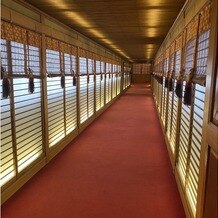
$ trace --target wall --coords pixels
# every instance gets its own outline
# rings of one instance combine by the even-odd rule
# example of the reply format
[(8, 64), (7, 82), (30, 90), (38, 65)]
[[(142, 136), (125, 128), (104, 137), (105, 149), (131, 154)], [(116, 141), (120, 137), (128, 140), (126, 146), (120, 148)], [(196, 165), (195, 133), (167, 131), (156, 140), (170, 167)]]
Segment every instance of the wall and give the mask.
[(217, 188), (214, 184), (214, 178), (217, 177), (217, 160), (217, 125), (213, 118), (213, 109), (215, 97), (218, 93), (215, 85), (217, 66), (217, 31), (217, 1), (193, 1), (188, 1), (174, 24), (160, 48), (155, 59), (153, 76), (151, 80), (153, 93), (162, 128), (165, 135), (167, 146), (173, 169), (187, 217), (197, 217), (199, 218), (211, 216), (208, 214), (216, 214), (217, 208), (213, 203), (218, 200), (212, 197), (217, 195)]
[[(5, 201), (43, 167), (78, 135), (121, 95), (130, 85), (130, 65), (126, 60), (59, 22), (24, 2), (8, 0), (2, 0), (2, 26), (1, 55), (2, 73), (4, 84), (1, 83), (1, 137), (1, 179), (2, 203)], [(9, 95), (5, 92), (8, 82), (10, 90)], [(34, 87), (30, 84), (34, 80)], [(128, 69), (123, 65), (129, 65)]]

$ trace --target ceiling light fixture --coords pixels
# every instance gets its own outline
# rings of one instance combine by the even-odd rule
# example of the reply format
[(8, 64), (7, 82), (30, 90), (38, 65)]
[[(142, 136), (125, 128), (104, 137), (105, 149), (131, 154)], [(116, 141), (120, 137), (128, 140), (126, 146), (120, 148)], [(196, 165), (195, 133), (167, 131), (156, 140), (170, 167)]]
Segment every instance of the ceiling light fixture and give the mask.
[[(88, 28), (87, 31), (88, 31), (93, 35), (106, 44), (114, 50), (119, 53), (123, 56), (128, 59), (130, 59), (130, 57), (123, 51), (119, 48), (101, 32), (100, 31), (93, 28), (95, 25), (85, 18), (80, 14), (78, 12), (70, 11), (69, 10), (68, 6), (64, 0), (57, 0), (59, 1), (53, 0), (46, 0), (48, 1), (53, 5), (56, 7), (61, 9), (65, 11), (64, 13), (66, 17), (67, 17), (75, 22), (79, 25), (80, 25), (84, 28)], [(72, 3), (71, 4), (72, 6)]]

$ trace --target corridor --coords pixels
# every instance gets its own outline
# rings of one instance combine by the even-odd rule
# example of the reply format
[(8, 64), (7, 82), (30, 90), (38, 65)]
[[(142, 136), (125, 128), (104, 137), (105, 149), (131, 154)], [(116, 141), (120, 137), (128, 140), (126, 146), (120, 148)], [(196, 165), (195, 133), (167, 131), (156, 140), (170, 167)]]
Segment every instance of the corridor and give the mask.
[(185, 215), (172, 169), (160, 124), (154, 102), (149, 85), (139, 85), (132, 84), (130, 89), (124, 94), (113, 104), (81, 134), (23, 187), (2, 206), (2, 218), (8, 218), (107, 218), (184, 218)]

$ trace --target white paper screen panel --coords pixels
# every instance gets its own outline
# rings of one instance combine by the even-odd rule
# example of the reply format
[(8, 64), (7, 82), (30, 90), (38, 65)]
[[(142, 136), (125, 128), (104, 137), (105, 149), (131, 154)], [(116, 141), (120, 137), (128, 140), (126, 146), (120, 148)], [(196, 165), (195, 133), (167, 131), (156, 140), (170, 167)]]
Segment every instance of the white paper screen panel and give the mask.
[(111, 75), (112, 71), (112, 66), (113, 65), (109, 64), (109, 68), (110, 76), (108, 74), (108, 102), (111, 101), (112, 95), (112, 73)]
[(162, 85), (158, 83), (158, 100), (159, 110), (161, 113), (162, 109)]
[[(117, 78), (117, 94), (120, 94), (121, 88), (121, 80), (120, 73)], [(122, 66), (118, 65), (118, 72), (121, 73), (121, 67)]]
[(79, 58), (80, 70), (80, 123), (82, 123), (87, 120), (88, 116), (88, 98), (87, 91), (88, 93), (87, 78), (87, 63), (86, 58), (81, 57)]
[[(39, 52), (39, 48), (32, 46), (28, 45), (24, 45), (24, 44), (12, 41), (10, 42), (11, 48), (11, 53), (12, 65), (12, 69), (13, 73), (18, 74), (22, 73), (22, 75), (25, 71), (25, 58), (26, 60), (27, 67), (30, 67), (34, 74), (35, 75), (39, 75), (40, 73), (40, 66), (39, 57), (40, 59)], [(28, 56), (26, 53), (26, 56), (24, 50), (28, 51)]]
[(65, 53), (64, 54), (64, 72), (68, 74), (71, 74), (73, 69), (72, 68), (72, 61), (71, 61), (73, 57), (75, 61), (75, 56), (72, 57), (72, 55)]
[(104, 75), (105, 71), (105, 63), (103, 62), (101, 62), (101, 71), (103, 74), (102, 79), (100, 83), (101, 83), (101, 98), (100, 102), (101, 101), (100, 105), (101, 109), (104, 105), (105, 97), (105, 79)]
[(175, 71), (176, 73), (180, 72), (181, 68), (181, 50), (178, 50), (175, 54)]
[(170, 146), (171, 144), (171, 149), (173, 153), (175, 152), (176, 140), (177, 125), (177, 121), (178, 115), (177, 117), (178, 111), (178, 98), (175, 93), (175, 89), (177, 82), (175, 79), (174, 84), (174, 91), (172, 103), (173, 104), (172, 107), (172, 114), (170, 115), (172, 120), (171, 123), (172, 121), (171, 128), (171, 134), (170, 132), (171, 137)]
[[(183, 103), (182, 102), (181, 117), (180, 134), (179, 143), (178, 160), (177, 165), (182, 182), (185, 187), (187, 169), (187, 165), (189, 148), (189, 136), (191, 129), (190, 123), (191, 115), (191, 108)], [(185, 73), (189, 72), (191, 68), (193, 68), (194, 63), (195, 43), (196, 39), (194, 38), (188, 42), (186, 46), (185, 59)], [(184, 98), (184, 94), (185, 86), (186, 82), (183, 82), (183, 96)]]
[(46, 51), (46, 68), (48, 73), (53, 73), (60, 74), (60, 53), (57, 51), (55, 51), (48, 49)]
[[(191, 115), (190, 110), (190, 106), (185, 105), (182, 103), (181, 115), (180, 134), (179, 142), (178, 159), (177, 166), (181, 180), (184, 186), (185, 186), (186, 177), (187, 167), (188, 150), (189, 136), (191, 127), (190, 124), (190, 117)], [(185, 81), (183, 84), (183, 97), (184, 95)]]
[[(163, 123), (165, 127), (166, 124), (166, 120), (167, 108), (167, 101), (168, 89), (165, 87), (166, 79), (164, 76), (163, 92), (164, 99), (163, 102), (163, 117), (162, 115), (163, 119)], [(168, 71), (169, 59), (167, 59), (169, 58), (165, 59), (164, 64), (164, 68), (165, 76)]]
[(194, 60), (195, 50), (196, 38), (195, 38), (191, 40), (187, 43), (186, 47), (185, 62), (185, 72), (187, 73), (193, 68)]
[(8, 72), (8, 53), (7, 44), (6, 40), (2, 39), (1, 40), (1, 66), (4, 67), (5, 71)]
[(189, 200), (191, 206), (194, 214), (195, 214), (196, 210), (197, 199), (198, 187), (199, 174), (200, 162), (201, 145), (202, 135), (202, 129), (203, 121), (204, 107), (205, 91), (205, 87), (199, 86), (201, 85), (196, 85), (195, 88), (194, 110), (192, 129), (191, 142), (189, 161), (189, 167), (187, 175), (187, 193)]
[[(174, 80), (173, 85), (174, 83), (174, 90), (172, 96), (173, 94), (172, 103), (172, 113), (171, 117), (172, 117), (171, 125), (170, 140), (170, 144), (171, 150), (173, 153), (173, 154), (175, 153), (176, 139), (177, 128), (178, 110), (178, 98), (175, 92), (176, 84), (177, 84), (177, 80)], [(178, 74), (180, 72), (181, 68), (181, 50), (180, 50), (175, 53), (175, 72)]]
[(108, 88), (108, 102), (110, 102), (112, 97), (112, 78), (111, 74), (109, 79), (108, 77), (108, 85), (109, 83)]
[(160, 97), (161, 99), (160, 89), (161, 87), (159, 83), (157, 83), (157, 102), (159, 113), (161, 112)]
[[(197, 199), (198, 187), (199, 177), (200, 159), (201, 147), (202, 139), (202, 133), (203, 119), (204, 111), (205, 91), (205, 87), (196, 84), (194, 93), (195, 93), (194, 103), (193, 108), (193, 119), (192, 130), (190, 150), (189, 161), (189, 166), (187, 174), (187, 194), (193, 214), (197, 213), (196, 212)], [(210, 34), (209, 30), (200, 35), (198, 40), (196, 68), (196, 73), (199, 75), (206, 75), (206, 71), (208, 58), (209, 36)]]
[(116, 95), (116, 79), (115, 75), (116, 69), (116, 65), (113, 64), (112, 67), (113, 70), (111, 75), (112, 85), (112, 100)]
[[(62, 139), (63, 139), (65, 135), (64, 118), (64, 92), (62, 88), (61, 87), (61, 78), (59, 77), (47, 77), (47, 93), (48, 115), (48, 129), (49, 147), (52, 147)], [(47, 49), (46, 52), (46, 68), (48, 73), (56, 74), (60, 74), (60, 54), (59, 52)]]
[(112, 88), (113, 86), (112, 98), (116, 97), (116, 87), (117, 89), (116, 84), (117, 81), (116, 80), (116, 76), (114, 73), (113, 75), (112, 82), (113, 80)]
[(25, 61), (24, 54), (24, 44), (15, 42), (11, 41), (13, 42), (10, 42), (11, 46), (11, 51), (12, 65), (12, 69), (13, 73), (20, 74), (25, 72), (25, 63), (24, 59)]
[[(12, 138), (11, 123), (11, 119), (10, 108), (11, 110), (10, 103), (10, 98), (6, 99), (1, 99), (1, 186), (5, 184), (10, 179), (15, 176), (15, 169), (14, 162), (13, 149)], [(8, 70), (8, 64), (7, 51), (6, 40), (1, 40), (1, 63), (7, 73)], [(1, 91), (1, 98), (2, 96), (2, 81), (0, 85)]]
[(121, 77), (119, 75), (117, 78), (117, 95), (120, 94), (121, 84)]
[(161, 117), (164, 127), (165, 125), (165, 116), (166, 109), (165, 105), (166, 107), (165, 102), (166, 97), (165, 93), (166, 95), (165, 90), (165, 84), (166, 80), (164, 76), (163, 78), (162, 93), (163, 93), (162, 96), (162, 107), (161, 105), (162, 109), (162, 117)]
[[(167, 119), (167, 136), (170, 142), (170, 146), (171, 144), (171, 133), (172, 117), (173, 101), (173, 99), (174, 91), (168, 91), (168, 107), (167, 116), (168, 114)], [(175, 57), (173, 53), (170, 57), (170, 71), (171, 73), (174, 69), (174, 57)], [(175, 148), (174, 150), (173, 146), (172, 149), (171, 149), (174, 154), (174, 152)], [(173, 84), (173, 89), (174, 87), (174, 82)]]
[[(1, 186), (3, 185), (15, 176), (15, 170), (13, 150), (12, 138), (11, 123), (10, 104), (10, 98), (6, 98), (8, 99), (1, 99)], [(2, 90), (2, 82), (0, 85), (1, 90)], [(1, 91), (1, 96), (2, 96), (2, 92)]]
[(130, 85), (131, 81), (131, 76), (129, 72), (128, 77), (128, 87)]
[(65, 97), (66, 119), (66, 134), (68, 134), (74, 130), (77, 126), (77, 91), (76, 86), (73, 86), (73, 78), (69, 76), (66, 76), (65, 79)]
[(88, 116), (91, 117), (94, 113), (94, 82), (93, 67), (93, 61), (94, 60), (88, 59), (88, 70), (89, 76), (88, 91)]
[(90, 75), (90, 80), (88, 86), (88, 96), (89, 112), (89, 117), (91, 117), (94, 113), (94, 75)]
[(96, 61), (96, 74), (97, 72), (96, 77), (96, 111), (98, 111), (100, 109), (101, 105), (101, 76), (98, 74), (101, 72), (101, 68), (100, 61)]
[(112, 94), (111, 98), (113, 99), (115, 96), (116, 89), (114, 88), (116, 88), (115, 77), (112, 73), (111, 75), (111, 81), (112, 85), (111, 86), (112, 90)]
[(155, 88), (155, 100), (157, 106), (158, 103), (158, 84), (156, 79), (154, 80)]
[[(41, 100), (41, 83), (39, 79), (34, 79), (34, 93), (30, 94), (28, 91), (28, 87), (29, 79), (24, 78), (16, 79), (13, 79), (14, 101), (15, 112), (16, 146), (17, 161), (18, 172), (22, 171), (34, 161), (41, 155), (43, 151), (42, 146), (42, 123)], [(11, 46), (12, 72), (16, 74), (25, 74), (25, 67), (30, 67), (33, 71), (34, 75), (39, 75), (40, 71), (40, 61), (39, 63), (40, 53), (39, 48), (31, 46), (26, 45), (12, 41), (10, 44)]]
[[(15, 176), (15, 170), (13, 150), (12, 136), (11, 125), (11, 111), (10, 98), (4, 99), (2, 99), (2, 81), (0, 85), (1, 93), (1, 144), (1, 182), (1, 186), (3, 185)], [(6, 40), (1, 39), (1, 66), (4, 67), (5, 71), (8, 72), (8, 62), (7, 49)]]
[[(105, 81), (106, 85), (106, 103), (110, 102), (109, 101), (109, 76), (107, 73), (106, 75)], [(110, 67), (109, 63), (106, 63), (106, 73), (110, 72), (110, 68), (109, 65)]]
[[(71, 76), (65, 76), (65, 109), (66, 129), (66, 134), (68, 134), (74, 130), (77, 126), (77, 91), (76, 86), (73, 86), (73, 77)], [(73, 71), (74, 72), (76, 72), (76, 56), (64, 53), (64, 59), (65, 73), (69, 74), (70, 73)]]
[(39, 48), (32, 46), (28, 45), (30, 46), (27, 46), (28, 50), (27, 62), (32, 71), (33, 71), (34, 75), (40, 75), (40, 63)]
[(18, 173), (24, 169), (35, 160), (43, 153), (42, 126), (42, 122), (41, 99), (41, 80), (34, 78), (34, 93), (30, 94), (28, 91), (28, 79), (24, 78), (17, 79), (13, 79), (14, 91), (15, 118), (16, 136), (17, 159), (18, 163), (17, 162), (18, 168)]
[(62, 87), (61, 89), (60, 81), (60, 77), (56, 77), (50, 78), (48, 76), (47, 81), (47, 91), (48, 111), (48, 121), (49, 147), (53, 146), (62, 139), (63, 139), (65, 135), (64, 124), (64, 93)]
[(127, 76), (128, 75), (124, 74), (124, 79), (123, 88), (124, 90), (127, 86)]
[(168, 93), (168, 111), (166, 112), (167, 114), (167, 136), (170, 141), (171, 139), (171, 129), (172, 113), (173, 97), (173, 92), (171, 91), (169, 92)]
[(155, 80), (156, 88), (156, 103), (158, 111), (159, 111), (158, 98), (159, 91), (158, 88), (159, 87), (158, 84), (157, 80)]
[(199, 36), (198, 43), (197, 55), (196, 70), (198, 75), (205, 75), (206, 73), (208, 54), (209, 44), (210, 30), (207, 30)]
[(96, 75), (96, 111), (98, 111), (100, 109), (101, 105), (100, 106), (101, 94), (101, 76), (100, 75)]
[(105, 78), (106, 86), (106, 103), (110, 102), (109, 101), (109, 77), (110, 76), (106, 75), (106, 80)]

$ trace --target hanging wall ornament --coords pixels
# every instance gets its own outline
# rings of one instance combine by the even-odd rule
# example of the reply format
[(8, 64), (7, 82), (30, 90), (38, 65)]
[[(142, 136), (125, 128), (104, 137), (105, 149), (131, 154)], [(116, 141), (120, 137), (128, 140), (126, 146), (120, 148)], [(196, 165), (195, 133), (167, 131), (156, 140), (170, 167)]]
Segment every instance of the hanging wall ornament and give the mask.
[(165, 88), (168, 88), (169, 82), (169, 76), (170, 72), (168, 71), (165, 78)]
[(33, 93), (34, 91), (34, 87), (35, 89), (34, 84), (34, 78), (32, 70), (29, 68), (28, 70), (28, 74), (29, 80), (28, 89), (29, 93)]
[(2, 83), (2, 98), (5, 99), (9, 97), (10, 95), (10, 84), (8, 75), (5, 71), (4, 67), (1, 67)]
[(168, 88), (169, 92), (173, 91), (173, 79), (174, 71), (172, 71), (172, 74), (169, 74), (168, 84)]
[(171, 75), (170, 78), (168, 80), (168, 89), (170, 93), (173, 89), (173, 81)]
[(194, 74), (194, 70), (193, 67), (190, 71), (189, 76), (188, 74), (188, 79), (185, 86), (184, 99), (184, 104), (190, 106), (192, 101), (193, 89), (192, 78), (193, 80)]
[(76, 76), (74, 74), (73, 79), (73, 86), (76, 86), (77, 82), (76, 80)]
[(160, 75), (160, 84), (163, 85), (163, 75)]
[(76, 78), (74, 70), (72, 70), (71, 73), (73, 76), (73, 86), (76, 86)]
[(65, 77), (63, 71), (61, 74), (61, 87), (64, 88), (65, 86)]
[(179, 78), (178, 78), (175, 90), (175, 92), (178, 98), (182, 98), (182, 88), (183, 84), (182, 77), (182, 72), (180, 72)]
[(168, 88), (168, 77), (166, 75), (165, 80), (165, 85), (164, 83), (165, 88)]

